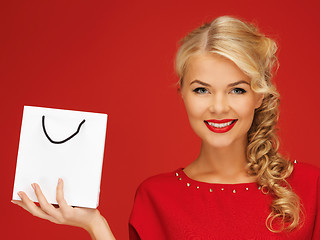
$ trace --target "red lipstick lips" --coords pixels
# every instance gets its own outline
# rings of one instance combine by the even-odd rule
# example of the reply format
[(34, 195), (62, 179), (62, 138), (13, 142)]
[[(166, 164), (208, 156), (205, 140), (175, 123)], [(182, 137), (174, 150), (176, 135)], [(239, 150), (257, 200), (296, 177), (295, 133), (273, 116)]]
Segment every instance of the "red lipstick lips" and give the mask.
[(205, 120), (204, 122), (210, 131), (217, 133), (224, 133), (230, 131), (236, 123), (237, 121), (237, 119), (226, 119), (218, 120), (212, 119), (214, 120)]

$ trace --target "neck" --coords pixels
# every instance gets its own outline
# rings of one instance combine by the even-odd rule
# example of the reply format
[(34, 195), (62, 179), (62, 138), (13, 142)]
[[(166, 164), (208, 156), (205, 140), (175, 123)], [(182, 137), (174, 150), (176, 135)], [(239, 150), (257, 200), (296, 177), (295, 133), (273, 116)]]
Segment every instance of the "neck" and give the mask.
[(254, 181), (253, 177), (249, 177), (246, 170), (247, 160), (246, 153), (247, 143), (248, 142), (244, 141), (240, 143), (238, 142), (229, 146), (221, 148), (215, 148), (205, 142), (201, 142), (201, 148), (200, 153), (196, 160), (183, 170), (192, 178), (205, 181), (225, 183), (250, 182)]

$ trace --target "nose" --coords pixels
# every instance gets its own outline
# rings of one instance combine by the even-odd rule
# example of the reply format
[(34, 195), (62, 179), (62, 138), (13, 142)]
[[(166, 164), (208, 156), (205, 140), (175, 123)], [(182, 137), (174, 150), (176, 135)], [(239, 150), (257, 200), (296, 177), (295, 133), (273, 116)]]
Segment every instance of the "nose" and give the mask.
[(209, 111), (216, 114), (216, 115), (220, 115), (228, 112), (230, 108), (230, 107), (229, 103), (228, 98), (225, 94), (221, 93), (216, 93), (218, 94), (213, 94), (210, 104), (209, 109)]

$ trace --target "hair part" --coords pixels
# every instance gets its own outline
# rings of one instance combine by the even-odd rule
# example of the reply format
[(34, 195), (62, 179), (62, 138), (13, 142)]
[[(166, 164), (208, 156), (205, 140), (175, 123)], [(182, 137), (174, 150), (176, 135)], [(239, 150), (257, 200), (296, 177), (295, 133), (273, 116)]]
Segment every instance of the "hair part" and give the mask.
[(267, 189), (267, 193), (272, 194), (274, 198), (270, 208), (271, 212), (266, 220), (266, 227), (273, 232), (280, 232), (284, 230), (290, 231), (301, 225), (301, 210), (299, 197), (292, 190), (290, 185), (286, 180), (291, 174), (293, 170), (293, 163), (282, 156), (278, 153), (279, 146), (279, 142), (276, 125), (279, 117), (279, 94), (276, 88), (272, 82), (273, 72), (278, 69), (279, 65), (276, 55), (277, 49), (276, 42), (260, 33), (257, 27), (252, 24), (230, 16), (222, 16), (217, 18), (210, 23), (206, 23), (191, 32), (180, 41), (180, 46), (177, 52), (175, 66), (176, 72), (179, 78), (178, 84), (180, 89), (183, 85), (183, 78), (187, 70), (190, 57), (199, 54), (216, 54), (224, 57), (235, 63), (251, 80), (250, 84), (253, 91), (264, 94), (264, 98), (260, 107), (256, 109), (254, 119), (251, 127), (248, 133), (248, 144), (247, 148), (248, 170), (249, 175), (257, 176), (257, 183), (261, 185), (263, 189)]

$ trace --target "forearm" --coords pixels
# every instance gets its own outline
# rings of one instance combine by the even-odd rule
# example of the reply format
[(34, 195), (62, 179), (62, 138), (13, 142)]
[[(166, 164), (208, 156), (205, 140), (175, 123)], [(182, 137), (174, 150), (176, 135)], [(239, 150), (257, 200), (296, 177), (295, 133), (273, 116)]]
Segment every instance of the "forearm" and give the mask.
[(93, 240), (115, 240), (115, 238), (107, 222), (103, 216), (102, 216), (99, 218), (93, 223), (92, 224), (90, 228), (86, 229), (89, 233), (92, 239)]

